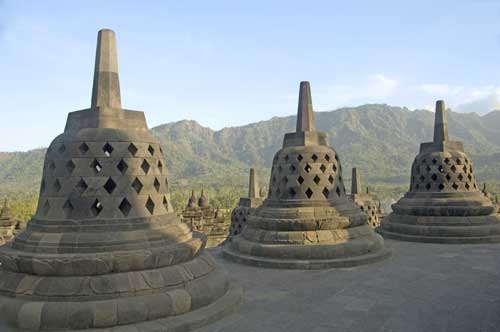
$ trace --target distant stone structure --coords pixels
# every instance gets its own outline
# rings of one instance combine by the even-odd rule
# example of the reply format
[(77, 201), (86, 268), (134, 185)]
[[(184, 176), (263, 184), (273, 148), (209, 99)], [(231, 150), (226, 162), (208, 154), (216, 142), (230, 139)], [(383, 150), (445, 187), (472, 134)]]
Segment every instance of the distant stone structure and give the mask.
[(220, 318), (234, 309), (241, 298), (241, 290), (232, 282), (204, 249), (206, 238), (201, 234), (192, 232), (177, 216), (171, 206), (164, 155), (157, 138), (148, 130), (144, 113), (121, 108), (115, 37), (113, 30), (99, 30), (91, 108), (69, 113), (64, 133), (54, 139), (46, 153), (37, 211), (29, 222), (26, 230), (0, 248), (0, 278), (2, 282), (0, 300), (1, 318), (18, 331), (102, 330), (119, 332), (130, 331), (189, 331)]
[(500, 213), (500, 206), (498, 198), (498, 196), (494, 196), (488, 191), (486, 183), (483, 183), (483, 187), (481, 191), (485, 197), (487, 197), (497, 208), (497, 212)]
[(434, 138), (433, 142), (421, 144), (419, 153), (412, 164), (410, 190), (396, 204), (392, 205), (393, 212), (383, 220), (379, 231), (385, 236), (401, 240), (411, 241), (445, 243), (471, 243), (494, 242), (500, 241), (500, 218), (495, 207), (489, 199), (485, 197), (478, 187), (473, 172), (473, 163), (464, 151), (462, 142), (449, 140), (445, 106), (443, 100), (436, 103)]
[(255, 169), (251, 167), (249, 178), (249, 187), (248, 196), (240, 198), (238, 206), (232, 211), (231, 216), (231, 224), (229, 232), (227, 239), (230, 240), (235, 236), (241, 233), (242, 230), (246, 224), (249, 214), (262, 204), (263, 200), (256, 176)]
[(357, 168), (352, 168), (351, 192), (349, 197), (360, 209), (362, 211), (366, 213), (368, 217), (368, 224), (373, 228), (380, 226), (380, 222), (383, 216), (383, 212), (380, 202), (375, 201), (369, 193), (368, 187), (366, 187), (366, 191), (363, 193), (361, 182), (361, 178), (358, 172)]
[(197, 201), (193, 190), (186, 207), (182, 213), (182, 221), (188, 225), (192, 231), (197, 231), (207, 235), (207, 242), (206, 247), (215, 247), (222, 243), (226, 238), (229, 232), (230, 223), (230, 219), (228, 211), (224, 209), (215, 208), (210, 205), (208, 198), (202, 189), (200, 197)]
[(261, 206), (247, 217), (247, 224), (240, 233), (224, 246), (223, 252), (226, 257), (242, 263), (260, 266), (282, 268), (313, 269), (352, 266), (374, 262), (387, 257), (390, 253), (384, 246), (384, 241), (367, 223), (367, 217), (346, 195), (342, 177), (342, 170), (338, 155), (328, 144), (327, 134), (316, 131), (309, 82), (301, 82), (300, 89), (296, 132), (285, 134), (283, 148), (276, 153), (273, 162), (268, 196)]
[(0, 244), (3, 244), (10, 240), (21, 231), (26, 227), (26, 223), (16, 219), (12, 216), (7, 199), (5, 199), (2, 209), (0, 211)]

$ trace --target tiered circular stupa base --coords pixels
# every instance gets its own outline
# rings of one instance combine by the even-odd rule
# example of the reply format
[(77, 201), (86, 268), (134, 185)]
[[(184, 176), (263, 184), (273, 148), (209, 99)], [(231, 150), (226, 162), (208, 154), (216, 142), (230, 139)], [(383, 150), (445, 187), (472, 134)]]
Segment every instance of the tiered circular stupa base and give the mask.
[(255, 215), (249, 216), (248, 224), (241, 235), (235, 237), (225, 245), (223, 252), (224, 256), (236, 262), (262, 267), (294, 269), (318, 269), (356, 266), (375, 262), (390, 256), (390, 251), (384, 247), (384, 242), (382, 237), (374, 232), (366, 222), (366, 218), (349, 218), (341, 216), (335, 208), (317, 207), (283, 208), (271, 208), (260, 209)]
[(184, 263), (154, 269), (116, 273), (103, 275), (77, 276), (36, 276), (4, 270), (0, 274), (2, 282), (0, 286), (0, 309), (3, 314), (3, 319), (12, 327), (12, 331), (109, 331), (131, 331), (135, 326), (140, 327), (139, 331), (189, 331), (216, 320), (233, 311), (241, 300), (242, 291), (213, 260), (208, 254), (203, 253), (195, 258)]
[(442, 193), (429, 195), (417, 194), (408, 194), (396, 204), (393, 207), (394, 212), (384, 219), (381, 226), (377, 231), (385, 237), (400, 240), (418, 242), (461, 244), (472, 243), (487, 243), (500, 242), (500, 216), (494, 210), (493, 206), (478, 192), (451, 194)]

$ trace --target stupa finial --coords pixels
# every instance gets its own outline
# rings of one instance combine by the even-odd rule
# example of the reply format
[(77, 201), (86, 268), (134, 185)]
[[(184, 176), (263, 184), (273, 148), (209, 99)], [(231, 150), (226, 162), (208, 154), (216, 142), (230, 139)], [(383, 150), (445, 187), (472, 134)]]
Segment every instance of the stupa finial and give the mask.
[(352, 173), (351, 190), (351, 194), (359, 194), (362, 192), (361, 187), (361, 181), (359, 173), (357, 172), (357, 168), (352, 168)]
[(434, 143), (438, 143), (449, 140), (448, 134), (448, 130), (446, 116), (446, 111), (445, 104), (443, 100), (438, 100), (436, 103), (435, 115), (434, 134)]
[(250, 168), (249, 186), (249, 190), (248, 197), (251, 198), (257, 198), (261, 195), (260, 194), (258, 183), (256, 180), (255, 168)]
[(311, 94), (310, 85), (309, 81), (301, 81), (300, 84), (299, 98), (298, 107), (297, 121), (296, 132), (313, 131), (315, 130), (314, 117)]
[(94, 77), (91, 104), (91, 108), (102, 107), (121, 108), (121, 101), (118, 68), (117, 53), (115, 33), (109, 29), (103, 29), (98, 32), (98, 36), (96, 53)]

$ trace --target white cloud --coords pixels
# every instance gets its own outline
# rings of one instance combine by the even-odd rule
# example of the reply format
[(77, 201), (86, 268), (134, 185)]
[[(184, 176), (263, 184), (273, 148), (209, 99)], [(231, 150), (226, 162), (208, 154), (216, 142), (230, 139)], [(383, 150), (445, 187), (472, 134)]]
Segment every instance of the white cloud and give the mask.
[(337, 84), (324, 88), (320, 88), (314, 95), (316, 105), (318, 110), (328, 110), (349, 105), (356, 105), (368, 103), (386, 102), (388, 98), (394, 95), (399, 85), (397, 80), (382, 74), (375, 74), (369, 76), (358, 85), (344, 84)]
[(484, 114), (496, 109), (500, 109), (500, 87), (496, 86), (468, 87), (463, 86), (438, 83), (426, 83), (419, 86), (419, 90), (435, 99), (444, 99), (448, 106), (459, 112), (475, 112), (479, 114)]

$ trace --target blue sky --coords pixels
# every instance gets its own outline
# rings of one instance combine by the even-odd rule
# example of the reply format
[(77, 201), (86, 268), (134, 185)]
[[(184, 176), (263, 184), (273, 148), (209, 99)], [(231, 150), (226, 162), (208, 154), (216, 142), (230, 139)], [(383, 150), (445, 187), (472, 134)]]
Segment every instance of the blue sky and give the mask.
[(145, 111), (149, 126), (185, 119), (194, 119), (203, 125), (215, 129), (295, 114), (299, 81), (311, 80), (315, 110), (322, 111), (374, 102), (416, 108), (428, 108), (438, 99), (443, 99), (456, 111), (486, 113), (500, 105), (500, 1), (491, 0), (377, 1), (260, 1), (123, 1), (42, 1), (0, 0), (0, 100), (2, 120), (0, 124), (0, 151), (24, 150), (45, 146), (64, 129), (67, 112), (89, 107), (90, 101), (96, 39), (99, 28), (110, 28), (116, 31), (123, 107)]

